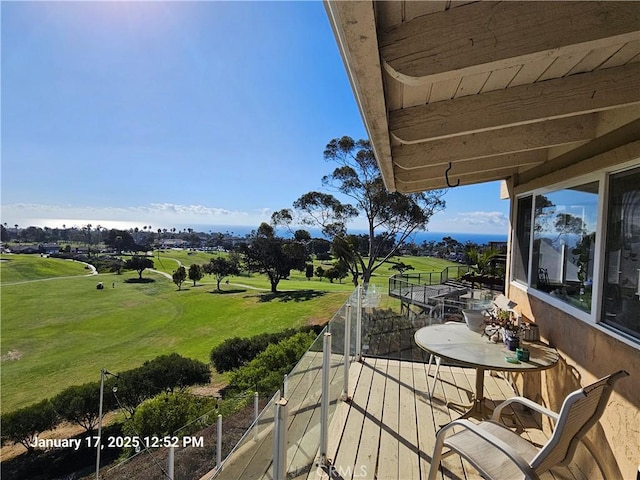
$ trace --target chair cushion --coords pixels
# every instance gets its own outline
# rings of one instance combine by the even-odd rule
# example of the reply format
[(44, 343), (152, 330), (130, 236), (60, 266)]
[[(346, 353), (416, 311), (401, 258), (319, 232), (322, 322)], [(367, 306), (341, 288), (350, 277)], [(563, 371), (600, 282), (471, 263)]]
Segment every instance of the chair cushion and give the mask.
[[(457, 452), (480, 471), (486, 473), (492, 480), (514, 480), (523, 478), (523, 474), (509, 458), (486, 440), (465, 429), (448, 437), (443, 444)], [(540, 449), (502, 425), (491, 421), (483, 421), (478, 426), (483, 430), (500, 439), (509, 445), (522, 456), (529, 465)]]

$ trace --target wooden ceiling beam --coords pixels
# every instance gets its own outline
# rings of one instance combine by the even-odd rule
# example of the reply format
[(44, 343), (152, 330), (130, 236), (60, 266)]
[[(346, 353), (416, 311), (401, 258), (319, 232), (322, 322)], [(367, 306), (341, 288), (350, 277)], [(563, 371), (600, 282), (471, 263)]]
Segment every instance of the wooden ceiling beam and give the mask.
[(324, 1), (331, 26), (333, 30), (365, 127), (385, 182), (386, 188), (390, 191), (395, 191), (394, 180), (392, 172), (391, 145), (387, 120), (387, 115), (378, 49), (373, 2), (359, 1), (348, 2), (347, 1)]
[(589, 140), (595, 138), (598, 119), (598, 113), (593, 113), (587, 115), (563, 118), (470, 134), (463, 136), (447, 138), (409, 145), (402, 145), (391, 148), (395, 166), (405, 170), (445, 164), (449, 162), (471, 159), (476, 159), (498, 155), (545, 148)]
[[(508, 168), (513, 171), (520, 167), (526, 166), (530, 167), (541, 164), (547, 160), (547, 150), (535, 150), (491, 156), (480, 159), (472, 159), (452, 162), (452, 167), (448, 174), (454, 184), (457, 178), (472, 176), (481, 172), (501, 172)], [(434, 165), (408, 170), (396, 169), (395, 174), (396, 180), (406, 183), (427, 180), (438, 178), (444, 178), (445, 171), (448, 167), (448, 165)]]
[[(450, 180), (454, 183), (460, 180), (460, 186), (470, 185), (480, 183), (505, 179), (513, 175), (517, 172), (517, 167), (511, 167), (500, 170), (485, 172), (480, 172), (473, 174), (456, 176), (450, 174)], [(409, 182), (396, 181), (397, 191), (401, 193), (412, 193), (424, 191), (448, 188), (443, 170), (442, 174), (438, 178), (427, 179)]]
[(515, 180), (514, 185), (517, 186), (531, 181), (537, 178), (552, 174), (558, 170), (570, 167), (585, 160), (615, 149), (621, 146), (640, 141), (640, 119), (637, 119), (597, 138), (588, 143), (555, 158), (550, 160), (544, 164), (531, 169), (518, 175)]
[(462, 97), (451, 100), (392, 111), (389, 115), (389, 126), (392, 134), (399, 142), (408, 144), (507, 127), (605, 110), (640, 103), (640, 89), (637, 82), (640, 77), (640, 64), (633, 63), (623, 66), (574, 75), (477, 95)]
[(636, 2), (576, 2), (563, 1), (559, 2), (481, 2), (419, 17), (377, 34), (381, 53), (387, 73), (407, 84), (424, 82), (423, 77), (429, 77), (428, 81), (433, 82), (521, 65), (550, 57), (573, 54), (587, 50), (620, 44), (637, 39), (640, 22), (640, 4)]

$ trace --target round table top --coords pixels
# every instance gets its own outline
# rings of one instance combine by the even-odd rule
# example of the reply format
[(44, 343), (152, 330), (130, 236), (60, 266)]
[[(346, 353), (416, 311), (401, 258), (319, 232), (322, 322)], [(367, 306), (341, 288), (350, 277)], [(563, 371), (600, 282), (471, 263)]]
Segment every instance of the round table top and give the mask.
[(541, 370), (553, 367), (559, 359), (557, 351), (553, 348), (540, 342), (533, 342), (521, 341), (520, 348), (527, 348), (530, 352), (530, 361), (515, 363), (507, 362), (506, 357), (515, 358), (516, 352), (509, 350), (502, 342), (494, 343), (485, 335), (472, 331), (463, 323), (449, 323), (430, 326), (419, 329), (415, 334), (415, 341), (418, 346), (428, 352), (445, 359), (473, 367), (503, 371)]

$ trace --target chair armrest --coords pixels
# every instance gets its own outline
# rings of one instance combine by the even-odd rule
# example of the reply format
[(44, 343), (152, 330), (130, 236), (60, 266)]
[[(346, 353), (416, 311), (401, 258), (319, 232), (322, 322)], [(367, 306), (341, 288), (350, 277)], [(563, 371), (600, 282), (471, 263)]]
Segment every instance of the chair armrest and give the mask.
[(519, 403), (537, 412), (545, 415), (557, 421), (559, 417), (557, 413), (550, 410), (536, 403), (529, 399), (522, 397), (517, 396), (508, 399), (498, 405), (494, 410), (491, 419), (493, 421), (499, 421), (502, 411), (505, 407), (513, 403)]
[[(503, 452), (522, 472), (525, 476), (525, 480), (540, 480), (535, 471), (523, 457), (511, 446), (502, 440), (483, 429), (479, 428), (479, 426), (465, 419), (459, 419), (451, 422), (442, 428), (437, 435), (438, 438), (445, 435), (446, 430), (458, 426), (462, 427), (470, 431), (482, 440), (487, 442)], [(470, 460), (465, 455), (465, 459)]]

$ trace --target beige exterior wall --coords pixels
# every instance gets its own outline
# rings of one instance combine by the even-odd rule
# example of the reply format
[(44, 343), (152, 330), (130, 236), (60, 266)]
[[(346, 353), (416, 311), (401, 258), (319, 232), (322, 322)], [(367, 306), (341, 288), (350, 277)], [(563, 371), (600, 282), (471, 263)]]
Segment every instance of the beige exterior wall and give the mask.
[[(524, 395), (537, 401), (558, 412), (567, 394), (608, 374), (622, 369), (632, 374), (618, 382), (600, 423), (590, 431), (577, 452), (576, 460), (588, 479), (635, 479), (640, 463), (640, 353), (638, 349), (628, 345), (556, 308), (528, 294), (521, 289), (513, 286), (509, 290), (509, 298), (515, 301), (526, 319), (536, 322), (539, 326), (542, 339), (559, 350), (560, 361), (557, 366), (538, 375), (527, 375), (519, 379), (519, 385)], [(548, 423), (544, 429), (550, 430)]]
[[(539, 326), (542, 339), (556, 348), (560, 355), (560, 362), (555, 368), (536, 374), (528, 374), (517, 379), (517, 384), (524, 395), (541, 403), (555, 411), (559, 410), (566, 395), (571, 392), (617, 370), (626, 370), (631, 376), (618, 381), (601, 421), (587, 435), (576, 453), (576, 460), (587, 479), (636, 479), (640, 462), (640, 344), (633, 345), (619, 339), (602, 329), (579, 319), (529, 293), (522, 286), (508, 285), (506, 294), (515, 301), (526, 320), (533, 321)], [(631, 161), (640, 165), (637, 141), (612, 150), (550, 175), (511, 190), (511, 206), (514, 213), (514, 195), (549, 185), (581, 175)], [(546, 424), (544, 429), (549, 430), (550, 425)]]

